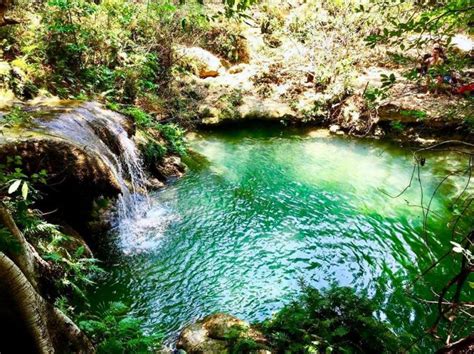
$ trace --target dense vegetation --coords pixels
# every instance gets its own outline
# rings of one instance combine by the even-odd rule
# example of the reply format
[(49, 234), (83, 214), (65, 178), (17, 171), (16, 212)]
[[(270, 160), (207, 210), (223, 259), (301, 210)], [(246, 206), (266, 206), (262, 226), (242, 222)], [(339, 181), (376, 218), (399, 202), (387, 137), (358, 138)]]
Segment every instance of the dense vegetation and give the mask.
[[(201, 1), (58, 0), (34, 1), (19, 0), (13, 5), (8, 0), (0, 3), (0, 96), (25, 100), (54, 95), (64, 99), (97, 100), (133, 119), (135, 128), (145, 137), (142, 149), (144, 162), (149, 170), (157, 169), (168, 155), (185, 156), (184, 129), (195, 125), (201, 92), (184, 85), (185, 80), (193, 81), (194, 63), (184, 63), (177, 50), (182, 46), (199, 46), (219, 56), (228, 66), (248, 62), (249, 56), (242, 33), (242, 22), (253, 18), (246, 10), (252, 6), (259, 6), (260, 16), (255, 22), (269, 48), (278, 48), (285, 39), (305, 46), (311, 54), (310, 73), (305, 73), (315, 91), (321, 94), (306, 115), (307, 120), (331, 120), (339, 124), (343, 119), (341, 106), (354, 97), (368, 119), (362, 127), (348, 126), (349, 130), (365, 136), (373, 126), (382, 103), (396, 91), (396, 84), (403, 79), (402, 89), (413, 83), (418, 91), (427, 79), (419, 73), (419, 51), (437, 43), (446, 48), (447, 61), (427, 74), (435, 78), (457, 71), (463, 79), (473, 62), (472, 53), (460, 53), (451, 45), (455, 34), (472, 34), (474, 8), (470, 0), (442, 1), (346, 1), (330, 0), (306, 2), (304, 16), (295, 17), (286, 26), (282, 9), (270, 2), (224, 0), (222, 4), (205, 4)], [(82, 288), (94, 283), (94, 276), (101, 272), (100, 262), (91, 256), (87, 246), (67, 233), (63, 227), (50, 223), (36, 205), (43, 197), (38, 189), (48, 182), (47, 172), (41, 169), (32, 174), (26, 174), (20, 157), (12, 156), (0, 164), (0, 204), (3, 225), (0, 229), (0, 254), (5, 264), (11, 259), (34, 287), (30, 294), (40, 293), (44, 298), (36, 302), (53, 304), (77, 323), (99, 352), (110, 353), (154, 351), (160, 346), (161, 337), (156, 334), (148, 336), (141, 331), (141, 323), (127, 314), (127, 306), (114, 302), (100, 314), (76, 313), (74, 302), (88, 303)], [(260, 326), (268, 338), (270, 347), (279, 352), (392, 352), (402, 347), (398, 338), (372, 314), (377, 310), (370, 301), (353, 293), (350, 289), (337, 288), (324, 293), (308, 287), (303, 295)], [(447, 254), (456, 258), (460, 271), (442, 290), (437, 303), (439, 315), (429, 332), (436, 334), (438, 327), (447, 326), (441, 331), (448, 334), (454, 320), (466, 319), (461, 293), (468, 286), (473, 270), (473, 233), (459, 235), (453, 231), (453, 242)], [(302, 73), (287, 74), (278, 63), (254, 78), (261, 99), (267, 98), (275, 84), (299, 78)], [(362, 94), (355, 94), (354, 82), (375, 60), (399, 70), (397, 76), (384, 74), (377, 85), (366, 85)], [(455, 109), (445, 112), (446, 117), (459, 118), (473, 133), (472, 97), (457, 100)], [(20, 108), (14, 108), (1, 120), (1, 127), (21, 127), (31, 123), (31, 116)], [(227, 104), (223, 116), (238, 116), (237, 107), (242, 104), (242, 91), (220, 96)], [(453, 203), (453, 217), (468, 218), (473, 197), (469, 193)], [(428, 114), (423, 110), (403, 110), (400, 115), (423, 122)], [(407, 128), (401, 120), (393, 120), (385, 128), (398, 135)], [(445, 92), (448, 98), (452, 89), (428, 80), (427, 90)], [(302, 88), (295, 83), (291, 92), (301, 93)], [(472, 154), (468, 153), (469, 162), (469, 181), (472, 167)], [(34, 250), (32, 258), (24, 257), (30, 250), (30, 243)], [(417, 169), (424, 164), (422, 158), (416, 158)], [(35, 272), (43, 272), (40, 281)]]
[(363, 296), (357, 296), (351, 288), (334, 287), (325, 292), (321, 292), (315, 288), (305, 287), (303, 293), (299, 298), (283, 308), (272, 318), (260, 324), (263, 331), (269, 339), (270, 345), (279, 353), (316, 353), (320, 352), (355, 353), (378, 353), (397, 352), (401, 351), (401, 341), (385, 324), (374, 317), (376, 309), (375, 303)]

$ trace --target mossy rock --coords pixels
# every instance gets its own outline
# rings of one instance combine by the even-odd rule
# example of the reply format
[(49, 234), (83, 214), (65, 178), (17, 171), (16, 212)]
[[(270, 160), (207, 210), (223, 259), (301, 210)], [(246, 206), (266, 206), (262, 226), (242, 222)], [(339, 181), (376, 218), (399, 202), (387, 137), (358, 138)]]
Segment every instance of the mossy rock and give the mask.
[[(231, 353), (234, 346), (239, 339), (249, 341), (255, 342), (256, 346), (264, 348), (266, 344), (266, 339), (260, 332), (252, 328), (249, 323), (227, 314), (221, 313), (211, 315), (207, 316), (201, 320), (189, 325), (183, 329), (179, 336), (177, 344), (177, 349), (183, 349), (189, 354), (205, 354), (218, 353), (222, 354)], [(263, 352), (259, 348), (254, 352)]]

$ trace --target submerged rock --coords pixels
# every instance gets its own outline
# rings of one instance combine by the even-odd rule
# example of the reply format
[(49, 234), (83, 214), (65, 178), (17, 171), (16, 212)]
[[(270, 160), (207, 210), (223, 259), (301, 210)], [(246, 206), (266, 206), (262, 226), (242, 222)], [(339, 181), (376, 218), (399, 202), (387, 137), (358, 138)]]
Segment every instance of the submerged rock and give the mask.
[(230, 353), (234, 342), (239, 339), (253, 340), (262, 349), (255, 349), (254, 353), (262, 353), (269, 352), (265, 349), (266, 339), (261, 333), (253, 328), (246, 322), (228, 314), (218, 313), (206, 317), (201, 320), (189, 325), (183, 329), (179, 336), (177, 344), (177, 349), (183, 349), (189, 354), (193, 354)]

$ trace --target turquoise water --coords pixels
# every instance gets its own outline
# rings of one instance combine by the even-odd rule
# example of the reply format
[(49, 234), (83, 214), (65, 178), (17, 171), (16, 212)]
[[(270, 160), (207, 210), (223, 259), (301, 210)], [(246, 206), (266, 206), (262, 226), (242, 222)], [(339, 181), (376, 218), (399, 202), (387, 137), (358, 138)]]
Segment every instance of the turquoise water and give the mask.
[[(92, 292), (95, 303), (121, 300), (130, 304), (135, 315), (144, 319), (149, 329), (160, 328), (171, 338), (186, 324), (212, 312), (228, 312), (250, 321), (263, 320), (287, 303), (299, 292), (301, 281), (320, 288), (333, 284), (350, 286), (378, 300), (385, 310), (377, 316), (392, 323), (397, 330), (419, 335), (431, 324), (433, 316), (431, 307), (418, 301), (414, 297), (435, 300), (430, 287), (438, 291), (450, 275), (457, 271), (457, 264), (449, 259), (426, 277), (427, 283), (417, 283), (412, 294), (404, 290), (405, 284), (450, 247), (449, 221), (451, 217), (449, 200), (462, 189), (467, 177), (447, 180), (431, 203), (428, 230), (424, 235), (420, 189), (417, 179), (400, 198), (391, 198), (408, 185), (414, 167), (411, 151), (380, 142), (356, 140), (329, 136), (323, 131), (267, 129), (211, 132), (191, 138), (190, 143), (195, 152), (189, 160), (190, 169), (184, 177), (151, 196), (152, 205), (144, 217), (134, 223), (134, 233), (118, 236), (119, 256), (110, 259), (109, 272)], [(421, 170), (424, 204), (427, 205), (434, 189), (447, 172), (468, 167), (466, 162), (456, 156), (427, 156), (427, 163)], [(420, 346), (431, 346), (429, 340), (422, 340)]]

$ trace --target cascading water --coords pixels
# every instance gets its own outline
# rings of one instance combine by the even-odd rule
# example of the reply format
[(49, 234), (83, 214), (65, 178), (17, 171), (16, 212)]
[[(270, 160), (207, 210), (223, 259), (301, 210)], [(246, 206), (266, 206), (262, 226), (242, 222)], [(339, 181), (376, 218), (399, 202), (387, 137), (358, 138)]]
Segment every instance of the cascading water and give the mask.
[[(146, 181), (141, 159), (135, 143), (129, 136), (125, 127), (127, 122), (125, 117), (117, 113), (103, 108), (98, 103), (90, 102), (78, 106), (47, 108), (48, 114), (44, 114), (35, 121), (39, 130), (49, 135), (66, 140), (99, 157), (106, 165), (120, 186), (121, 194), (117, 201), (117, 214), (114, 224), (118, 237), (119, 245), (125, 253), (141, 251), (145, 249), (150, 240), (144, 239), (145, 232), (143, 228), (151, 227), (156, 228), (159, 219), (166, 223), (166, 217), (160, 218), (153, 216), (147, 215), (150, 205), (146, 187)], [(34, 108), (44, 113), (44, 107)], [(165, 210), (159, 208), (161, 214), (166, 215)], [(153, 213), (157, 212), (156, 207)]]

